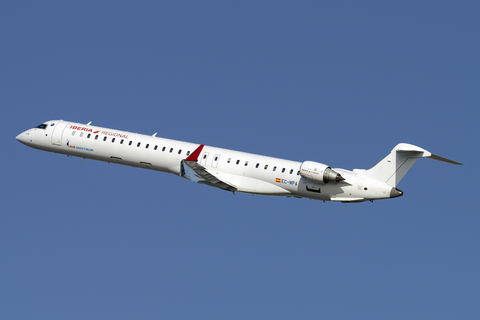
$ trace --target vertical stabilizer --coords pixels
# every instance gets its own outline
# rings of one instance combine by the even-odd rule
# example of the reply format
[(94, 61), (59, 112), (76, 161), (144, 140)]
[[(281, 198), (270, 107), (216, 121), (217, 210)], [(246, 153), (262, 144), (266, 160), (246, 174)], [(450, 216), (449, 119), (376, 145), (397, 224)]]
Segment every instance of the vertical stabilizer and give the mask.
[(373, 167), (367, 170), (356, 170), (355, 172), (373, 179), (384, 182), (393, 187), (396, 187), (397, 185), (416, 161), (419, 158), (429, 158), (453, 164), (461, 165), (461, 163), (434, 155), (424, 149), (414, 145), (404, 143), (400, 143), (392, 149), (392, 151), (383, 159)]

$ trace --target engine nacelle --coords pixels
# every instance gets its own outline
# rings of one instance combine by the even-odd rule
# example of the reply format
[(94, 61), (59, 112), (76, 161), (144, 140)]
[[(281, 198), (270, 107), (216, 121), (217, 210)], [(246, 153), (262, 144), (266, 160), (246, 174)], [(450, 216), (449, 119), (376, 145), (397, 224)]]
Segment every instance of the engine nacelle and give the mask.
[(315, 182), (326, 184), (330, 181), (335, 181), (337, 182), (345, 180), (341, 175), (333, 170), (329, 166), (316, 162), (310, 161), (306, 161), (301, 164), (300, 170), (300, 174), (303, 178), (311, 180)]

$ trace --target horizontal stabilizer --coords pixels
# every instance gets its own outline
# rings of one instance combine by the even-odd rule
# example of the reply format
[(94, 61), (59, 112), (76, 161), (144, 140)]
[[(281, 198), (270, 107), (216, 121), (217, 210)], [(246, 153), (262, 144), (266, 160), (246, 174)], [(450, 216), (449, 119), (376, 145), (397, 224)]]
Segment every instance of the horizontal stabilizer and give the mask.
[[(463, 165), (462, 163), (458, 162), (442, 157), (435, 155), (420, 147), (409, 144), (401, 143), (395, 148), (393, 149), (399, 152), (418, 152), (418, 157), (426, 158), (430, 158), (436, 160), (452, 164), (459, 165)], [(416, 157), (412, 153), (412, 158)]]
[(440, 161), (452, 164), (459, 165), (463, 165), (463, 163), (457, 162), (446, 158), (431, 154), (428, 158), (429, 158)]

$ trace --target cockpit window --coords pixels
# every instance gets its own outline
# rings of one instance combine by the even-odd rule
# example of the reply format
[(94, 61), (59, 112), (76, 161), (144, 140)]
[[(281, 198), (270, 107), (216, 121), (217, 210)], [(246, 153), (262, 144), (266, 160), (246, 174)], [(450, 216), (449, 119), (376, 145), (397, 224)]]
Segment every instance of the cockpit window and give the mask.
[(48, 124), (40, 124), (42, 125), (38, 125), (36, 128), (42, 129), (46, 129), (47, 125)]

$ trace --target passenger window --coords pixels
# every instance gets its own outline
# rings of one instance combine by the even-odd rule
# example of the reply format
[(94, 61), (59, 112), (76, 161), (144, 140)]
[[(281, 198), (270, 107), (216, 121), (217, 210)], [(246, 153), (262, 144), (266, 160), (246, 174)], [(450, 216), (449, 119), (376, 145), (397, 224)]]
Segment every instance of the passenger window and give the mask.
[(131, 146), (133, 141), (129, 141), (129, 146)]
[(140, 147), (141, 143), (142, 142), (138, 142), (137, 145), (137, 147)]
[(291, 169), (290, 172), (291, 175), (293, 173), (293, 169)]
[(97, 140), (99, 136), (97, 134), (95, 137), (95, 140)]
[(163, 147), (162, 150), (162, 152), (165, 151), (166, 147)]
[(115, 139), (116, 138), (112, 138), (112, 143), (114, 143)]
[(206, 153), (205, 155), (204, 153), (203, 159), (206, 159), (207, 157)]
[(103, 140), (104, 141), (106, 141), (107, 140), (107, 136), (105, 136)]
[(259, 163), (257, 163), (255, 167), (258, 168), (259, 167)]
[(159, 145), (155, 145), (154, 150), (157, 150), (158, 146)]
[(248, 161), (246, 161), (245, 164), (246, 167), (248, 165)]
[(84, 132), (81, 132), (80, 135), (80, 137), (83, 137)]
[(149, 147), (149, 144), (146, 144), (146, 149), (150, 148)]
[(87, 136), (87, 138), (90, 138), (91, 136), (90, 132)]
[(72, 131), (72, 136), (74, 136), (76, 131)]
[(297, 171), (297, 176), (300, 175), (300, 171)]
[(125, 139), (121, 139), (120, 144), (123, 144), (124, 140)]
[(283, 174), (285, 172), (285, 168), (283, 168), (282, 171)]
[(227, 163), (230, 163), (231, 162), (231, 158), (228, 158)]
[(273, 171), (276, 171), (276, 168), (278, 167), (274, 166), (273, 169)]
[(189, 156), (190, 155), (190, 151), (187, 151), (186, 155)]
[(170, 148), (169, 152), (172, 153), (173, 152), (173, 148)]
[(236, 163), (238, 165), (240, 161), (241, 160), (237, 160)]
[(182, 151), (181, 148), (178, 152), (179, 156), (180, 155)]
[(217, 155), (214, 159), (214, 161), (217, 161), (218, 160), (218, 156)]
[(268, 167), (268, 165), (265, 165), (264, 169), (266, 170)]

